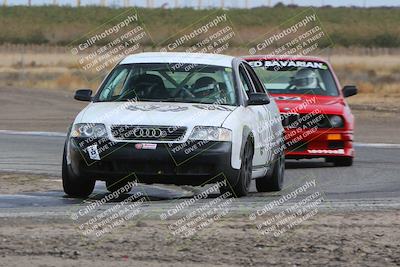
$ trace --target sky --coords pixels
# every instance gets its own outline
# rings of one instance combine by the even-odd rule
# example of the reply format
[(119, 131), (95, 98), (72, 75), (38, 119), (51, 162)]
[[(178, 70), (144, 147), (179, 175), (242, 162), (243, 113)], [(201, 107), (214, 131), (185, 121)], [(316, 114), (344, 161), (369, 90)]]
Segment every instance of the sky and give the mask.
[[(303, 6), (319, 6), (323, 5), (340, 6), (359, 6), (363, 7), (384, 6), (393, 6), (400, 7), (400, 0), (339, 0), (333, 1), (335, 0), (128, 0), (132, 6), (134, 2), (136, 6), (146, 6), (148, 2), (153, 2), (155, 6), (159, 7), (163, 5), (170, 7), (174, 7), (175, 3), (177, 3), (182, 7), (198, 7), (200, 2), (203, 7), (220, 7), (223, 1), (225, 7), (236, 7), (240, 8), (253, 7), (271, 4), (274, 5), (279, 2), (286, 4), (290, 4), (292, 3)], [(32, 5), (52, 4), (55, 1), (59, 4), (76, 6), (76, 0), (31, 0)], [(0, 0), (0, 2), (6, 1), (8, 5), (26, 5), (29, 0)], [(103, 0), (107, 2), (107, 5), (122, 6), (125, 0)], [(82, 5), (92, 5), (99, 4), (102, 0), (80, 0)]]

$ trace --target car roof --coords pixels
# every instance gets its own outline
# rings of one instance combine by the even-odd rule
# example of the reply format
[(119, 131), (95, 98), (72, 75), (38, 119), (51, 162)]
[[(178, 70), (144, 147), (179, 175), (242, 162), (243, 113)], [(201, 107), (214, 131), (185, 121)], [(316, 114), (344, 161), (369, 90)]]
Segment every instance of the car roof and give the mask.
[(195, 64), (212, 65), (226, 67), (232, 67), (232, 61), (235, 57), (224, 55), (217, 54), (197, 53), (171, 52), (144, 52), (146, 53), (133, 54), (128, 56), (119, 63), (120, 64), (146, 63), (172, 63)]
[(284, 55), (280, 56), (274, 55), (248, 55), (250, 56), (245, 56), (241, 57), (242, 59), (249, 60), (286, 60), (297, 61), (295, 60), (302, 61), (307, 61), (328, 63), (328, 61), (320, 57), (310, 56), (293, 55), (293, 56), (289, 55), (285, 56)]

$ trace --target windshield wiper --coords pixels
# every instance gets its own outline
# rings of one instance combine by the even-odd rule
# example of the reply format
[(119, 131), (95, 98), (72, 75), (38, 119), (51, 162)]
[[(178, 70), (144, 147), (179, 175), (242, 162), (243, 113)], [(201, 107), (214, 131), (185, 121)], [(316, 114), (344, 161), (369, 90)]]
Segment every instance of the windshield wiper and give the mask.
[[(213, 102), (206, 102), (199, 100), (193, 99), (175, 98), (168, 98), (166, 99), (137, 99), (134, 101), (132, 100), (132, 102), (174, 102), (179, 103), (179, 102), (186, 103), (190, 103), (209, 104), (213, 104)], [(132, 99), (115, 99), (116, 100), (97, 101), (98, 102), (126, 102)], [(222, 105), (224, 104), (219, 104)]]
[(213, 104), (211, 103), (204, 102), (200, 100), (191, 99), (177, 98), (168, 98), (170, 99), (166, 99), (161, 102), (174, 102), (191, 103), (198, 103), (209, 104)]
[(137, 99), (119, 99), (104, 101), (107, 102), (125, 102), (129, 101), (134, 102), (160, 102), (160, 100), (154, 99), (139, 99), (135, 98)]

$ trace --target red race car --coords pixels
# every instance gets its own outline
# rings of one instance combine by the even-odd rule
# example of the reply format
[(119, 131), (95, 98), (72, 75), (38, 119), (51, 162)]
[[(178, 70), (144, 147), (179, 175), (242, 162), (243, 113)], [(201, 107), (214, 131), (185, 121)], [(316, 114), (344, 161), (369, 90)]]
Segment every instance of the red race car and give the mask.
[(285, 140), (286, 158), (298, 159), (305, 158), (325, 158), (326, 162), (332, 162), (336, 166), (352, 166), (354, 154), (353, 141), (354, 118), (349, 107), (344, 98), (357, 94), (357, 88), (353, 86), (346, 86), (341, 90), (340, 84), (329, 63), (321, 58), (303, 57), (252, 56), (245, 58), (254, 69), (278, 105), (281, 113), (282, 123), (285, 129)]

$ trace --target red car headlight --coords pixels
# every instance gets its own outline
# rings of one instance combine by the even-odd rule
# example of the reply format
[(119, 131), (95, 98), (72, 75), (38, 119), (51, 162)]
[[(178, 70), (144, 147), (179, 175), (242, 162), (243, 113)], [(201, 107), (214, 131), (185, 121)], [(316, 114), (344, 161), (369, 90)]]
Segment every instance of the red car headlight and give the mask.
[(332, 128), (342, 128), (344, 125), (344, 121), (342, 117), (337, 115), (330, 115), (332, 116), (328, 116), (328, 119)]

